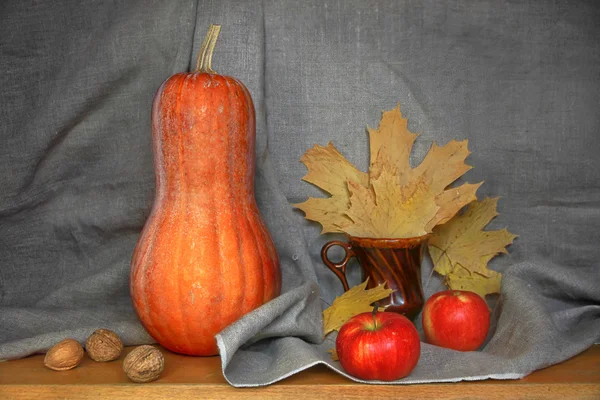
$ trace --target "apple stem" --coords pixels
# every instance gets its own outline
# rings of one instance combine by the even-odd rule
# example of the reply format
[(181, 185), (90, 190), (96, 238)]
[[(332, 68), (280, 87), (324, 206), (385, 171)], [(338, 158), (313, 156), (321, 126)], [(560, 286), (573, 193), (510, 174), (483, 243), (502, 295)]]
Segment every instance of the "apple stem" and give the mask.
[(374, 328), (377, 328), (377, 324), (376, 317), (375, 319), (378, 309), (378, 304), (376, 303), (374, 303), (374, 307), (372, 312), (372, 316)]

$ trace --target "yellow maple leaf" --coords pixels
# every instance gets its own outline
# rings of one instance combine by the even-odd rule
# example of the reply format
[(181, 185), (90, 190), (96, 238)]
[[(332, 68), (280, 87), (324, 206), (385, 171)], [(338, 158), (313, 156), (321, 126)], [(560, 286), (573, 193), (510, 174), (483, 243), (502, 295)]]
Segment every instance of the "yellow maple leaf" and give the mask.
[(354, 181), (366, 186), (368, 185), (368, 175), (358, 170), (336, 149), (334, 145), (330, 142), (327, 147), (316, 145), (302, 156), (301, 161), (308, 167), (308, 172), (302, 179), (317, 186), (329, 193), (332, 197), (324, 198), (310, 198), (302, 203), (293, 205), (305, 212), (305, 218), (318, 222), (323, 226), (322, 233), (335, 232), (342, 232), (351, 222), (345, 212), (349, 206), (349, 192), (347, 186), (347, 181)]
[(361, 183), (365, 186), (368, 184), (368, 175), (360, 171), (347, 160), (330, 141), (327, 147), (316, 145), (302, 156), (301, 160), (309, 169), (303, 180), (319, 187), (332, 195), (343, 196), (347, 196), (347, 189), (346, 182), (350, 180)]
[(418, 237), (428, 233), (420, 221), (433, 219), (439, 209), (434, 198), (429, 192), (430, 188), (419, 179), (401, 187), (397, 182), (397, 177), (384, 168), (378, 177), (371, 184), (372, 190), (366, 189), (360, 185), (350, 182), (350, 206), (346, 214), (351, 218), (352, 224), (345, 228), (345, 232), (353, 236), (362, 237), (371, 237), (375, 236), (388, 238), (407, 237)]
[(502, 275), (496, 271), (490, 270), (489, 269), (488, 276), (483, 276), (475, 272), (471, 273), (459, 264), (445, 277), (444, 281), (447, 286), (454, 290), (463, 290), (475, 292), (485, 299), (485, 294), (494, 293), (499, 293), (501, 286), (501, 279)]
[(424, 181), (431, 186), (432, 190), (436, 192), (441, 192), (449, 185), (473, 167), (463, 163), (470, 153), (467, 147), (469, 141), (465, 140), (463, 141), (452, 141), (444, 146), (440, 147), (434, 142), (423, 160), (413, 171), (414, 176), (422, 176)]
[(344, 211), (348, 208), (347, 201), (340, 196), (333, 196), (328, 198), (317, 198), (309, 197), (305, 202), (296, 204), (294, 206), (304, 211), (306, 219), (318, 222), (323, 226), (320, 234), (338, 232), (345, 232), (346, 227), (353, 223)]
[(370, 143), (370, 163), (369, 174), (371, 179), (376, 179), (380, 174), (386, 165), (392, 170), (397, 171), (400, 178), (400, 183), (406, 183), (402, 178), (401, 174), (411, 170), (410, 161), (410, 155), (413, 144), (418, 135), (411, 133), (408, 129), (408, 120), (402, 117), (400, 110), (400, 104), (392, 110), (383, 112), (379, 127), (376, 129), (368, 128)]
[(339, 330), (344, 323), (354, 316), (366, 312), (372, 311), (373, 307), (371, 304), (376, 301), (383, 299), (389, 296), (394, 291), (391, 289), (386, 289), (383, 284), (379, 285), (372, 289), (365, 290), (368, 282), (368, 277), (365, 282), (353, 287), (343, 294), (335, 299), (332, 305), (323, 311), (324, 336), (335, 330)]
[(330, 355), (332, 360), (335, 361), (339, 361), (339, 359), (336, 348), (332, 348), (327, 351)]
[(445, 277), (445, 283), (452, 289), (470, 290), (478, 293), (484, 297), (488, 293), (495, 293), (499, 291), (501, 275), (495, 271), (488, 269), (487, 264), (496, 254), (507, 253), (506, 247), (518, 236), (510, 233), (505, 229), (494, 231), (482, 231), (485, 227), (494, 217), (498, 215), (496, 209), (498, 198), (485, 198), (484, 200), (472, 202), (464, 213), (456, 216), (446, 223), (435, 228), (428, 241), (428, 249), (434, 264), (434, 270)]
[(463, 162), (469, 154), (466, 141), (452, 141), (441, 147), (434, 143), (423, 161), (415, 168), (410, 167), (410, 154), (417, 135), (409, 132), (407, 120), (403, 118), (399, 106), (392, 110), (383, 112), (380, 124), (377, 129), (368, 128), (370, 145), (370, 164), (368, 174), (357, 170), (331, 143), (326, 147), (316, 145), (307, 151), (301, 159), (309, 171), (303, 179), (319, 187), (332, 196), (325, 198), (310, 198), (306, 201), (293, 205), (305, 212), (305, 218), (319, 223), (323, 226), (322, 233), (341, 232), (354, 236), (378, 238), (403, 238), (421, 236), (430, 233), (436, 225), (445, 223), (457, 213), (463, 206), (476, 199), (475, 192), (481, 184), (466, 184), (453, 188), (448, 187), (471, 167)]
[(476, 200), (476, 192), (482, 183), (474, 184), (465, 183), (459, 187), (447, 189), (439, 194), (436, 198), (436, 204), (438, 204), (440, 208), (433, 219), (429, 221), (425, 228), (426, 232), (431, 232), (434, 227), (445, 223), (455, 216), (462, 207), (472, 201)]

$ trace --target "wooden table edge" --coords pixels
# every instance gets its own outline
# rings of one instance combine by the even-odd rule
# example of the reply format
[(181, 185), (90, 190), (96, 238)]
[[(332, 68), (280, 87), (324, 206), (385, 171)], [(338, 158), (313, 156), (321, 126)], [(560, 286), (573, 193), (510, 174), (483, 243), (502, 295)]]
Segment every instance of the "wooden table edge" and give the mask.
[[(272, 385), (250, 388), (237, 388), (228, 384), (221, 376), (219, 358), (206, 359), (202, 362), (174, 354), (167, 354), (175, 363), (180, 362), (184, 364), (192, 362), (201, 368), (185, 378), (198, 376), (198, 381), (177, 383), (172, 380), (183, 378), (176, 372), (182, 369), (174, 368), (170, 377), (147, 384), (136, 384), (117, 374), (120, 363), (96, 363), (90, 360), (80, 366), (83, 376), (100, 380), (96, 382), (78, 382), (69, 375), (62, 375), (70, 378), (62, 383), (52, 381), (54, 372), (38, 366), (41, 354), (27, 359), (11, 361), (0, 364), (0, 399), (51, 399), (60, 398), (79, 399), (108, 398), (112, 400), (145, 398), (150, 399), (196, 398), (219, 399), (286, 399), (298, 397), (313, 399), (359, 398), (459, 399), (467, 398), (494, 399), (516, 398), (521, 399), (600, 399), (600, 345), (596, 345), (567, 361), (535, 372), (522, 379), (514, 380), (490, 380), (466, 381), (455, 383), (439, 383), (396, 385), (372, 385), (356, 383), (322, 366), (316, 366)], [(30, 383), (24, 378), (1, 377), (11, 365), (15, 366), (9, 371), (12, 375), (31, 373)], [(35, 378), (43, 375), (47, 381), (41, 385)], [(98, 375), (108, 373), (113, 374), (105, 379)]]
[(156, 385), (118, 384), (28, 385), (0, 385), (0, 399), (91, 399), (95, 398), (116, 400), (141, 398), (149, 399), (287, 399), (298, 397), (312, 399), (361, 398), (392, 399), (492, 399), (592, 399), (596, 400), (600, 398), (600, 384), (595, 383), (549, 384), (532, 383), (528, 384), (510, 385), (501, 382), (484, 385), (474, 382), (453, 384), (443, 383), (400, 385), (317, 385), (307, 389), (306, 385), (273, 385), (249, 388), (236, 388), (226, 384), (218, 385), (184, 384), (160, 384)]

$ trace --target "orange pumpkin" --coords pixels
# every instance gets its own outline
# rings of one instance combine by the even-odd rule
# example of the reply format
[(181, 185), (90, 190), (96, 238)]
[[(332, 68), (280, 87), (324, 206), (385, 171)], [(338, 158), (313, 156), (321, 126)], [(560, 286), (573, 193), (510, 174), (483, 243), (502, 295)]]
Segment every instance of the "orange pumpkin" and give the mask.
[(215, 335), (245, 314), (279, 295), (281, 280), (278, 257), (271, 238), (259, 214), (254, 195), (255, 151), (255, 116), (253, 103), (247, 88), (236, 78), (216, 74), (211, 68), (212, 53), (220, 27), (212, 24), (199, 56), (199, 64), (195, 72), (174, 74), (161, 85), (154, 99), (152, 115), (156, 193), (153, 207), (139, 239), (132, 259), (130, 288), (135, 311), (148, 333), (167, 349), (183, 354), (207, 356), (218, 354)]

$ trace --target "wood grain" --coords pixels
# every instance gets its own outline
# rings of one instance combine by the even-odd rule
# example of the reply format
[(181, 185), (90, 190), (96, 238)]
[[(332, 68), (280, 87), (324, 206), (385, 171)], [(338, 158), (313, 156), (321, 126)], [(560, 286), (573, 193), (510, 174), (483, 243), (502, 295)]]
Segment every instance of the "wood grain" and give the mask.
[(286, 399), (293, 398), (320, 399), (399, 398), (422, 399), (463, 399), (467, 398), (496, 399), (516, 398), (523, 399), (600, 399), (600, 346), (596, 345), (579, 355), (563, 363), (536, 372), (520, 380), (499, 381), (493, 380), (447, 384), (403, 385), (367, 385), (354, 383), (323, 366), (317, 366), (272, 385), (259, 388), (234, 388), (228, 384), (221, 373), (219, 357), (200, 358), (183, 356), (161, 349), (165, 356), (165, 370), (159, 380), (148, 384), (136, 384), (129, 381), (121, 368), (122, 360), (132, 347), (127, 348), (118, 360), (106, 363), (98, 363), (86, 357), (79, 367), (69, 371), (51, 371), (43, 366), (43, 355), (36, 355), (24, 359), (0, 363), (0, 399), (85, 399), (108, 398), (112, 400), (123, 399), (199, 399), (243, 399)]

